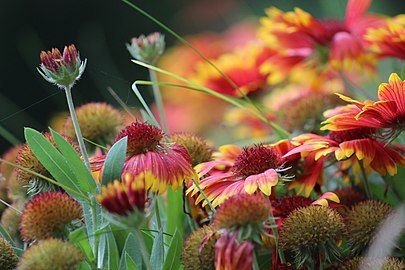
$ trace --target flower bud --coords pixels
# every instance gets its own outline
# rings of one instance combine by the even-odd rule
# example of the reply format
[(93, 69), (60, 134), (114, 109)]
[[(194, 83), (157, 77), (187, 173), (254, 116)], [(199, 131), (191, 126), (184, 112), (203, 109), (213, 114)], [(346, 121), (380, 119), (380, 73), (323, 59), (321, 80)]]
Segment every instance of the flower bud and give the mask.
[(163, 52), (165, 48), (164, 36), (158, 32), (153, 33), (148, 35), (149, 36), (141, 35), (136, 38), (131, 38), (131, 43), (126, 45), (129, 52), (130, 52), (131, 56), (140, 61), (151, 64), (155, 63), (156, 61)]
[(75, 82), (79, 79), (84, 71), (86, 64), (87, 60), (81, 61), (79, 53), (74, 45), (65, 46), (62, 54), (58, 49), (54, 48), (50, 51), (42, 51), (40, 54), (41, 65), (38, 69), (39, 73), (49, 82), (57, 85), (61, 88), (68, 87), (72, 87)]

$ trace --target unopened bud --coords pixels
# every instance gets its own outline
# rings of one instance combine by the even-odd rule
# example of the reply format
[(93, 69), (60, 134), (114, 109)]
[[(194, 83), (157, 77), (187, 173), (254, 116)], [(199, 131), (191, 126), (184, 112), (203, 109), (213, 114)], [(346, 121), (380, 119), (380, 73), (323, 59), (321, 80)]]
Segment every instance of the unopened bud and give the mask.
[(67, 87), (71, 87), (81, 76), (84, 71), (86, 64), (86, 60), (81, 61), (79, 53), (74, 45), (65, 46), (62, 55), (58, 49), (54, 48), (50, 51), (42, 51), (40, 54), (41, 66), (37, 69), (40, 73), (47, 81), (55, 84), (62, 88)]
[(156, 61), (163, 52), (165, 48), (165, 44), (164, 37), (161, 33), (157, 32), (147, 35), (149, 36), (142, 35), (136, 38), (132, 38), (130, 44), (127, 44), (127, 48), (131, 55), (131, 56), (140, 61), (152, 64), (156, 62)]

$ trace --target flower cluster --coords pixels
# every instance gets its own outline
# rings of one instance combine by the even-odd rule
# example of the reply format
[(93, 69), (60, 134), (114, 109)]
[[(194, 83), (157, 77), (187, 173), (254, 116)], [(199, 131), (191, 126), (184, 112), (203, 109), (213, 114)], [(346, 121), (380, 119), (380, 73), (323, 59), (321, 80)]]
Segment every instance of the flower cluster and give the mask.
[[(65, 89), (70, 115), (58, 120), (57, 130), (41, 133), (26, 129), (26, 143), (13, 147), (0, 158), (0, 198), (1, 206), (0, 269), (175, 269), (195, 270), (312, 269), (404, 269), (402, 240), (404, 227), (403, 212), (404, 189), (401, 177), (405, 174), (405, 83), (398, 68), (405, 58), (404, 14), (393, 17), (368, 13), (372, 0), (348, 0), (344, 19), (319, 18), (297, 7), (288, 12), (271, 6), (257, 23), (240, 23), (221, 33), (200, 34), (182, 39), (182, 44), (167, 49), (163, 35), (158, 32), (133, 38), (127, 48), (137, 65), (149, 68), (150, 81), (137, 81), (131, 86), (144, 109), (131, 108), (113, 92), (123, 111), (103, 102), (91, 102), (74, 109), (70, 90), (85, 70), (86, 61), (82, 62), (74, 45), (66, 46), (62, 53), (57, 49), (41, 53), (39, 70), (44, 79)], [(151, 85), (154, 97), (151, 106), (136, 86)], [(381, 59), (394, 58), (390, 77), (378, 73), (387, 66)]]

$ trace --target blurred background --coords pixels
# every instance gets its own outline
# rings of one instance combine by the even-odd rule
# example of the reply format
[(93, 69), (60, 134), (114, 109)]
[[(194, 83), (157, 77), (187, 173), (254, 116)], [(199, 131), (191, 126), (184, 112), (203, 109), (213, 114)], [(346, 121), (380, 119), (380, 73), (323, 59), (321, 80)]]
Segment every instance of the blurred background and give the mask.
[[(54, 113), (66, 111), (66, 105), (64, 93), (48, 83), (37, 73), (36, 68), (39, 64), (39, 52), (54, 47), (62, 49), (64, 45), (74, 43), (80, 51), (82, 58), (88, 58), (88, 65), (83, 77), (74, 89), (73, 94), (76, 106), (92, 101), (105, 101), (118, 106), (105, 88), (111, 86), (132, 108), (139, 105), (129, 87), (135, 79), (147, 79), (147, 71), (130, 62), (130, 57), (125, 47), (130, 38), (141, 34), (161, 30), (158, 26), (132, 9), (120, 0), (85, 0), (56, 1), (46, 0), (37, 1), (23, 0), (11, 1), (1, 0), (0, 5), (0, 35), (2, 39), (0, 46), (2, 54), (0, 64), (0, 128), (7, 130), (19, 140), (23, 142), (23, 127), (31, 127), (44, 131)], [(182, 35), (190, 35), (201, 32), (220, 32), (233, 24), (249, 18), (262, 16), (266, 7), (275, 6), (284, 10), (290, 10), (294, 7), (298, 6), (318, 17), (329, 17), (342, 18), (346, 4), (346, 0), (302, 0), (298, 1), (246, 0), (189, 0), (139, 1), (132, 1)], [(370, 11), (391, 15), (404, 13), (404, 1), (390, 0), (373, 1)], [(0, 154), (12, 145), (0, 136)], [(177, 42), (170, 36), (166, 35), (168, 47)], [(149, 101), (151, 91), (144, 90), (145, 96)]]

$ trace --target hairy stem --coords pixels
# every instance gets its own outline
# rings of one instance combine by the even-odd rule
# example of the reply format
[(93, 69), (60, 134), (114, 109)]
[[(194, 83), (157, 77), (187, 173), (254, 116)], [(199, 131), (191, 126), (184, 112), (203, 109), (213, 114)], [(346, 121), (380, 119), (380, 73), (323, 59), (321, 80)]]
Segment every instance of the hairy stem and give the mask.
[(275, 246), (277, 252), (281, 263), (284, 264), (286, 263), (285, 257), (283, 252), (279, 247), (279, 237), (277, 225), (276, 226), (275, 220), (272, 209), (271, 209), (269, 214), (270, 214), (269, 218), (272, 226), (272, 231), (274, 236)]
[(159, 203), (157, 197), (155, 197), (155, 203), (154, 207), (156, 218), (157, 224), (159, 231), (162, 227), (162, 224), (160, 216)]
[(157, 79), (156, 72), (153, 70), (149, 69), (149, 73), (150, 79), (154, 84), (152, 84), (153, 93), (155, 102), (158, 110), (159, 116), (163, 131), (167, 134), (169, 134), (169, 132), (166, 115), (165, 114), (163, 101), (159, 87)]
[(88, 155), (80, 128), (75, 110), (71, 93), (71, 87), (65, 87), (65, 92), (70, 114), (74, 128), (75, 132), (82, 156), (83, 156), (85, 164), (90, 171), (90, 164)]

